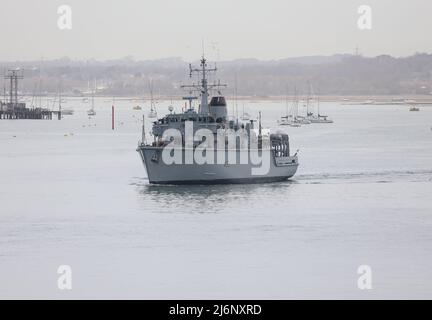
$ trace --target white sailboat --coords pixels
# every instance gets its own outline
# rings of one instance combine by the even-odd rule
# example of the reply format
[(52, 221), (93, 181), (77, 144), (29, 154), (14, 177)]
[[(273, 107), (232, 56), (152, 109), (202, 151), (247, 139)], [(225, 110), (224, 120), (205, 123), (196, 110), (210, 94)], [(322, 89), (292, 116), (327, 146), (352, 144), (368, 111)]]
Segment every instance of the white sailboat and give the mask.
[(91, 110), (90, 108), (87, 112), (87, 114), (90, 118), (92, 116), (96, 116), (96, 112), (94, 108), (94, 88), (92, 91), (92, 101)]
[(296, 122), (302, 124), (311, 124), (312, 122), (304, 117), (302, 116), (297, 116), (295, 119)]
[(281, 118), (278, 122), (279, 126), (280, 125), (295, 127), (301, 127), (302, 123), (303, 122), (299, 120), (298, 115), (298, 106), (299, 102), (297, 98), (297, 93), (295, 88), (295, 96), (290, 112), (288, 109), (288, 96), (286, 96), (286, 115), (281, 117)]
[(157, 118), (157, 113), (154, 106), (153, 105), (152, 103), (151, 108), (151, 109), (148, 114), (148, 118)]
[(278, 119), (278, 124), (281, 125), (286, 126), (284, 125), (289, 125), (293, 124), (292, 119), (293, 118), (289, 115), (285, 116), (283, 116), (279, 121)]
[(62, 94), (61, 85), (59, 87), (59, 112), (60, 116), (71, 115), (72, 115), (74, 114), (74, 110), (70, 108), (64, 108), (62, 107), (62, 103), (64, 103), (64, 101), (68, 101), (64, 98), (62, 98)]
[(241, 118), (241, 120), (245, 121), (249, 121), (251, 117), (249, 113), (245, 112), (244, 103), (243, 105), (243, 110)]
[(309, 110), (309, 105), (310, 101), (309, 96), (306, 98), (304, 106), (306, 107), (306, 116), (300, 115), (299, 114), (299, 103), (297, 99), (297, 90), (295, 90), (296, 100), (297, 100), (296, 105), (296, 109), (295, 107), (296, 113), (294, 119), (296, 123), (303, 124), (301, 125), (307, 124), (311, 124), (311, 122), (308, 118)]
[(292, 122), (293, 118), (291, 113), (288, 109), (288, 96), (286, 96), (285, 101), (285, 107), (286, 109), (285, 116), (282, 116), (280, 120), (278, 120), (278, 124), (283, 126), (290, 125)]
[(326, 124), (333, 123), (333, 120), (330, 119), (329, 116), (320, 114), (320, 102), (319, 98), (316, 99), (317, 103), (317, 115), (314, 114), (313, 111), (310, 111), (310, 103), (311, 99), (310, 95), (314, 96), (313, 90), (311, 84), (309, 84), (309, 94), (307, 100), (307, 115), (306, 119), (311, 123), (316, 124)]
[(151, 100), (151, 106), (150, 110), (148, 114), (148, 118), (157, 118), (157, 113), (156, 111), (155, 104), (153, 96), (153, 82), (151, 81), (150, 80), (149, 85)]

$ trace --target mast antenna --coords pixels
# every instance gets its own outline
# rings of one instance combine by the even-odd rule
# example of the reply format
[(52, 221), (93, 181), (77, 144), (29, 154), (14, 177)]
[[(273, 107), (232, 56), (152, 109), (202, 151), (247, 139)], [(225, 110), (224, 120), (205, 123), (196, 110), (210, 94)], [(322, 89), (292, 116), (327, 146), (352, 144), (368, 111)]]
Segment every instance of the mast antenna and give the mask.
[(199, 110), (199, 113), (205, 114), (209, 114), (209, 105), (208, 103), (209, 91), (221, 87), (226, 87), (226, 84), (220, 84), (220, 82), (212, 84), (209, 84), (208, 79), (209, 81), (209, 73), (218, 71), (216, 67), (212, 68), (208, 68), (207, 61), (204, 56), (200, 61), (200, 68), (195, 68), (189, 63), (190, 78), (195, 72), (200, 78), (200, 83), (196, 84), (194, 83), (190, 85), (182, 85), (181, 88), (185, 88), (199, 92), (201, 96), (201, 102)]
[(236, 70), (235, 77), (235, 114), (237, 125), (238, 123), (238, 75)]

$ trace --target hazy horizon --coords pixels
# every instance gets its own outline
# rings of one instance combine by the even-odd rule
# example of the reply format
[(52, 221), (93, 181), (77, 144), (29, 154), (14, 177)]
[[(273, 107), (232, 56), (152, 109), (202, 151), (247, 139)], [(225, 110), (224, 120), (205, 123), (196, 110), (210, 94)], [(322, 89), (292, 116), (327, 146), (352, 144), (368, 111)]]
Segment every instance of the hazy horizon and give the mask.
[[(94, 61), (103, 63), (127, 60), (134, 62), (147, 62), (163, 60), (180, 60), (186, 63), (191, 61), (198, 62), (202, 55), (202, 53), (197, 53), (196, 57), (192, 57), (189, 59), (179, 56), (173, 56), (138, 59), (137, 57), (131, 56), (115, 57), (107, 59), (97, 59), (93, 57), (85, 58), (74, 58), (67, 56), (55, 57), (48, 59), (45, 57), (40, 57), (39, 59), (5, 60), (0, 60), (0, 64), (19, 63), (34, 63), (58, 61), (67, 59), (73, 62), (83, 62)], [(339, 56), (350, 55), (354, 56), (354, 54), (347, 52), (343, 53), (337, 53), (325, 55), (314, 54), (299, 56), (282, 57), (275, 59), (263, 59), (252, 57), (245, 57), (220, 60), (218, 62), (229, 62), (253, 60), (260, 62), (266, 62), (301, 59), (316, 58), (322, 57), (323, 58), (329, 58)], [(369, 56), (361, 54), (360, 56), (364, 58), (376, 58), (380, 56), (389, 56), (396, 59), (401, 58), (409, 58), (421, 54), (432, 55), (432, 51), (430, 52), (415, 52), (409, 55), (397, 56), (386, 53), (381, 53), (383, 54)], [(216, 60), (212, 58), (211, 61)], [(207, 53), (206, 56), (208, 58)]]
[[(240, 59), (277, 60), (287, 58), (354, 53), (357, 47), (360, 54), (370, 57), (386, 54), (397, 57), (405, 57), (420, 52), (432, 52), (432, 40), (425, 31), (432, 29), (432, 22), (428, 13), (432, 11), (432, 2), (425, 0), (404, 1), (376, 0), (364, 1), (348, 0), (332, 0), (321, 2), (311, 0), (297, 1), (269, 0), (265, 2), (236, 1), (220, 0), (216, 2), (193, 0), (179, 2), (171, 0), (151, 1), (126, 0), (122, 1), (46, 0), (41, 2), (18, 0), (4, 0), (0, 14), (0, 27), (3, 31), (1, 39), (5, 49), (0, 52), (0, 62), (52, 60), (67, 56), (72, 60), (87, 60), (92, 59), (104, 61), (119, 59), (130, 56), (139, 61), (178, 57), (186, 61), (195, 60), (202, 54), (202, 40), (205, 44), (204, 49), (209, 59), (226, 61)], [(72, 10), (72, 30), (60, 30), (57, 25), (58, 16), (57, 10), (60, 5), (69, 5)], [(360, 16), (357, 8), (362, 5), (369, 5), (372, 10), (372, 30), (360, 30), (356, 24)]]

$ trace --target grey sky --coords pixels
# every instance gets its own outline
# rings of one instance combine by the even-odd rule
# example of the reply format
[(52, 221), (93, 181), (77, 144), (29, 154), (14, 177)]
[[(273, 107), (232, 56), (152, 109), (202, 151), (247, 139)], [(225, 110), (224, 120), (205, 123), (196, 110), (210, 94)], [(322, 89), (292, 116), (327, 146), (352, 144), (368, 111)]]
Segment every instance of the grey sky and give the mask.
[[(432, 1), (428, 0), (320, 0), (259, 0), (219, 0), (215, 1), (199, 0), (8, 0), (2, 0), (0, 15), (1, 45), (0, 60), (37, 60), (43, 57), (48, 59), (66, 56), (75, 59), (108, 59), (132, 56), (136, 59), (149, 59), (169, 57), (182, 57), (187, 60), (195, 58), (201, 54), (201, 39), (205, 40), (207, 54), (214, 59), (218, 56), (210, 44), (218, 43), (221, 60), (240, 58), (276, 59), (288, 57), (353, 52), (357, 44), (362, 54), (370, 56), (381, 54), (404, 56), (419, 52), (432, 52), (432, 37), (428, 34), (432, 28)], [(57, 26), (57, 6), (67, 4), (72, 7), (73, 29), (69, 31), (60, 31)], [(370, 32), (357, 29), (357, 8), (364, 4), (372, 6), (373, 28)]]

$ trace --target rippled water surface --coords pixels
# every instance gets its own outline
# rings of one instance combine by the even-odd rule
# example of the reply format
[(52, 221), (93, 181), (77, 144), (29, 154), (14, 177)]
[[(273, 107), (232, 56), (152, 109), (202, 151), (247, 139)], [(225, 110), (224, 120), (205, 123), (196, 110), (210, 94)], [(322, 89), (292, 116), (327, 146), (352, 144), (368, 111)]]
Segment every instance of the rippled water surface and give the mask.
[[(75, 114), (60, 121), (0, 121), (0, 298), (325, 298), (432, 298), (432, 108), (423, 107), (420, 112), (410, 112), (403, 106), (343, 106), (337, 103), (324, 103), (321, 109), (335, 120), (334, 124), (312, 125), (295, 128), (278, 128), (276, 122), (286, 109), (281, 102), (245, 102), (246, 111), (256, 116), (261, 109), (265, 126), (286, 131), (290, 136), (292, 150), (299, 149), (300, 165), (298, 173), (293, 180), (281, 183), (245, 185), (191, 186), (156, 186), (148, 184), (145, 171), (135, 150), (140, 133), (142, 111), (131, 110), (138, 102), (116, 101), (116, 132), (110, 130), (110, 101), (97, 98), (97, 117), (89, 120), (84, 111), (89, 107), (79, 100), (69, 99), (65, 107), (75, 108)], [(73, 287), (70, 292), (57, 289), (58, 265), (71, 265), (73, 273)], [(357, 267), (369, 264), (373, 273), (373, 289), (361, 291), (357, 286)], [(158, 112), (165, 113), (167, 104), (159, 103)]]

